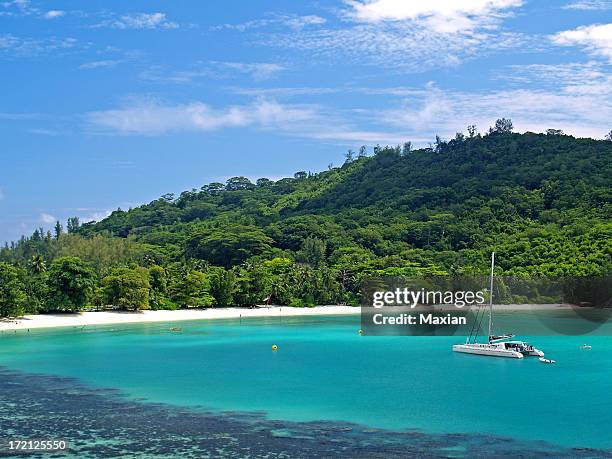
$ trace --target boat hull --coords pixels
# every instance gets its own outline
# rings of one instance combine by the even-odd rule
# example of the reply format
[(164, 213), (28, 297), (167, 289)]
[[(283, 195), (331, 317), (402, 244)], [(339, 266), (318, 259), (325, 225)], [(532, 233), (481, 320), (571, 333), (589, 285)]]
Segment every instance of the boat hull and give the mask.
[(545, 353), (543, 351), (534, 348), (533, 350), (526, 352), (526, 355), (530, 356), (543, 357), (544, 357)]
[(511, 350), (499, 348), (499, 347), (483, 344), (459, 344), (457, 345), (453, 345), (453, 351), (456, 352), (477, 355), (497, 357), (521, 359), (525, 356), (519, 352)]

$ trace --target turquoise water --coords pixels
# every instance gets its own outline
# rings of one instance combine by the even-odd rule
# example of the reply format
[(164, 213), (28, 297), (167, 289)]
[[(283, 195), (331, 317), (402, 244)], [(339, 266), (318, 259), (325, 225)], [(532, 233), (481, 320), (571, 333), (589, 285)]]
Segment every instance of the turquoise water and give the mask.
[[(359, 337), (359, 317), (310, 317), (232, 321), (209, 321), (96, 327), (88, 329), (67, 329), (0, 335), (0, 365), (12, 370), (78, 378), (82, 382), (96, 387), (115, 388), (132, 397), (190, 407), (199, 406), (215, 410), (262, 411), (270, 418), (296, 421), (343, 420), (378, 428), (399, 429), (418, 429), (428, 433), (486, 433), (524, 440), (541, 440), (562, 446), (612, 449), (612, 437), (607, 433), (612, 417), (612, 359), (612, 338), (605, 336), (576, 337), (560, 336), (538, 336), (528, 340), (557, 360), (557, 365), (544, 365), (534, 358), (519, 360), (476, 357), (451, 352), (451, 345), (459, 340), (455, 337)], [(585, 341), (594, 346), (589, 352), (579, 348)], [(527, 317), (514, 314), (517, 321), (527, 321)], [(279, 345), (278, 352), (271, 351), (271, 344)], [(180, 327), (182, 331), (171, 331), (169, 327)]]

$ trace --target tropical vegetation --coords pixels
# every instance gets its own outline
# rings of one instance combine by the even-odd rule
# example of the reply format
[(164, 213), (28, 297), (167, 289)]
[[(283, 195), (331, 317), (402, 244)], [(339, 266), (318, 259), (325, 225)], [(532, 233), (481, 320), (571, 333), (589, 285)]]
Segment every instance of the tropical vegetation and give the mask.
[(612, 141), (575, 138), (552, 128), (545, 134), (513, 133), (511, 120), (501, 119), (483, 136), (472, 126), (448, 142), (437, 137), (431, 147), (414, 150), (409, 142), (397, 147), (375, 147), (371, 155), (364, 146), (358, 152), (348, 151), (343, 165), (316, 173), (300, 171), (292, 177), (278, 180), (232, 177), (225, 183), (212, 183), (176, 195), (170, 194), (134, 209), (116, 211), (100, 222), (80, 223), (77, 217), (68, 220), (65, 231), (59, 221), (51, 232), (38, 228), (33, 234), (0, 249), (0, 316), (49, 311), (78, 311), (84, 308), (165, 309), (270, 303), (297, 306), (335, 303), (358, 304), (362, 279), (371, 276), (459, 275), (484, 273), (492, 250), (498, 252), (498, 273), (525, 276), (585, 277), (610, 275), (612, 267)]

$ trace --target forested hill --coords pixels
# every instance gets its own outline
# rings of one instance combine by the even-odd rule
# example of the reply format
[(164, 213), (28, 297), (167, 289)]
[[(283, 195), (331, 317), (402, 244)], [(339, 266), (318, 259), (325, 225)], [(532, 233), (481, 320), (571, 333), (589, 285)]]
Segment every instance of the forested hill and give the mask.
[(226, 184), (214, 183), (183, 193), (178, 197), (166, 196), (149, 204), (127, 212), (117, 211), (100, 223), (84, 225), (79, 232), (84, 235), (109, 234), (151, 244), (163, 259), (199, 258), (229, 268), (254, 256), (299, 258), (309, 237), (325, 245), (323, 260), (332, 266), (346, 263), (379, 269), (412, 265), (446, 269), (480, 269), (490, 250), (495, 249), (500, 253), (500, 266), (507, 271), (561, 275), (599, 273), (607, 264), (611, 253), (612, 217), (612, 142), (575, 138), (563, 135), (494, 133), (483, 137), (459, 138), (426, 149), (411, 151), (409, 147), (376, 148), (373, 157), (349, 157), (343, 166), (315, 174), (302, 172), (276, 182), (261, 178), (254, 184), (242, 177), (231, 178)]
[(573, 138), (553, 131), (547, 134), (514, 134), (502, 126), (486, 135), (460, 135), (448, 142), (438, 141), (430, 148), (411, 151), (410, 144), (394, 148), (375, 148), (373, 155), (348, 153), (345, 164), (320, 173), (298, 172), (293, 177), (275, 181), (262, 178), (253, 183), (243, 177), (233, 177), (225, 183), (211, 183), (176, 196), (166, 195), (146, 205), (126, 211), (118, 210), (101, 222), (79, 225), (77, 219), (69, 219), (67, 235), (58, 222), (54, 234), (41, 230), (0, 251), (0, 279), (24, 278), (26, 310), (74, 309), (89, 304), (118, 304), (128, 308), (273, 303), (299, 305), (358, 301), (360, 280), (369, 275), (406, 275), (485, 272), (491, 250), (497, 251), (499, 273), (573, 276), (612, 274), (612, 141)]

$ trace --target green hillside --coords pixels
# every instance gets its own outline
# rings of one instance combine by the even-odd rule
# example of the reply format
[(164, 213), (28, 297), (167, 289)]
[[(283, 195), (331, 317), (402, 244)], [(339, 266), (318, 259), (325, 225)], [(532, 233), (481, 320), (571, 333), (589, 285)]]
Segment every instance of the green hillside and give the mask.
[[(499, 273), (562, 276), (602, 275), (610, 273), (612, 249), (612, 142), (552, 134), (515, 134), (499, 128), (484, 136), (458, 137), (426, 149), (412, 150), (408, 147), (376, 148), (372, 156), (349, 153), (344, 165), (317, 173), (297, 172), (294, 177), (273, 181), (263, 178), (253, 183), (243, 177), (230, 178), (225, 184), (212, 183), (176, 196), (169, 195), (129, 211), (117, 210), (101, 222), (80, 225), (72, 219), (68, 234), (45, 234), (41, 231), (0, 252), (1, 259), (30, 271), (37, 255), (46, 266), (62, 256), (79, 257), (93, 273), (93, 286), (86, 303), (116, 301), (108, 278), (128, 275), (141, 280), (148, 292), (146, 304), (153, 307), (248, 304), (264, 301), (298, 305), (356, 301), (360, 280), (368, 274), (483, 273), (491, 250), (499, 253)], [(154, 291), (155, 275), (163, 285)]]
[(107, 233), (119, 237), (133, 236), (136, 240), (155, 245), (164, 259), (195, 258), (230, 267), (245, 262), (249, 257), (277, 255), (298, 259), (306, 238), (315, 238), (325, 244), (324, 260), (333, 264), (354, 253), (353, 263), (368, 263), (378, 268), (416, 263), (423, 267), (433, 265), (446, 269), (458, 269), (480, 263), (479, 253), (488, 254), (493, 247), (500, 252), (500, 266), (508, 271), (565, 275), (594, 274), (600, 272), (610, 252), (612, 204), (612, 142), (559, 136), (509, 134), (451, 141), (434, 151), (427, 149), (402, 153), (399, 148), (377, 149), (375, 155), (346, 162), (342, 167), (316, 174), (297, 172), (294, 178), (272, 182), (261, 178), (255, 185), (240, 177), (231, 179), (225, 184), (212, 184), (182, 194), (176, 199), (167, 197), (128, 212), (118, 211), (102, 222), (81, 227), (80, 234), (87, 235)]

